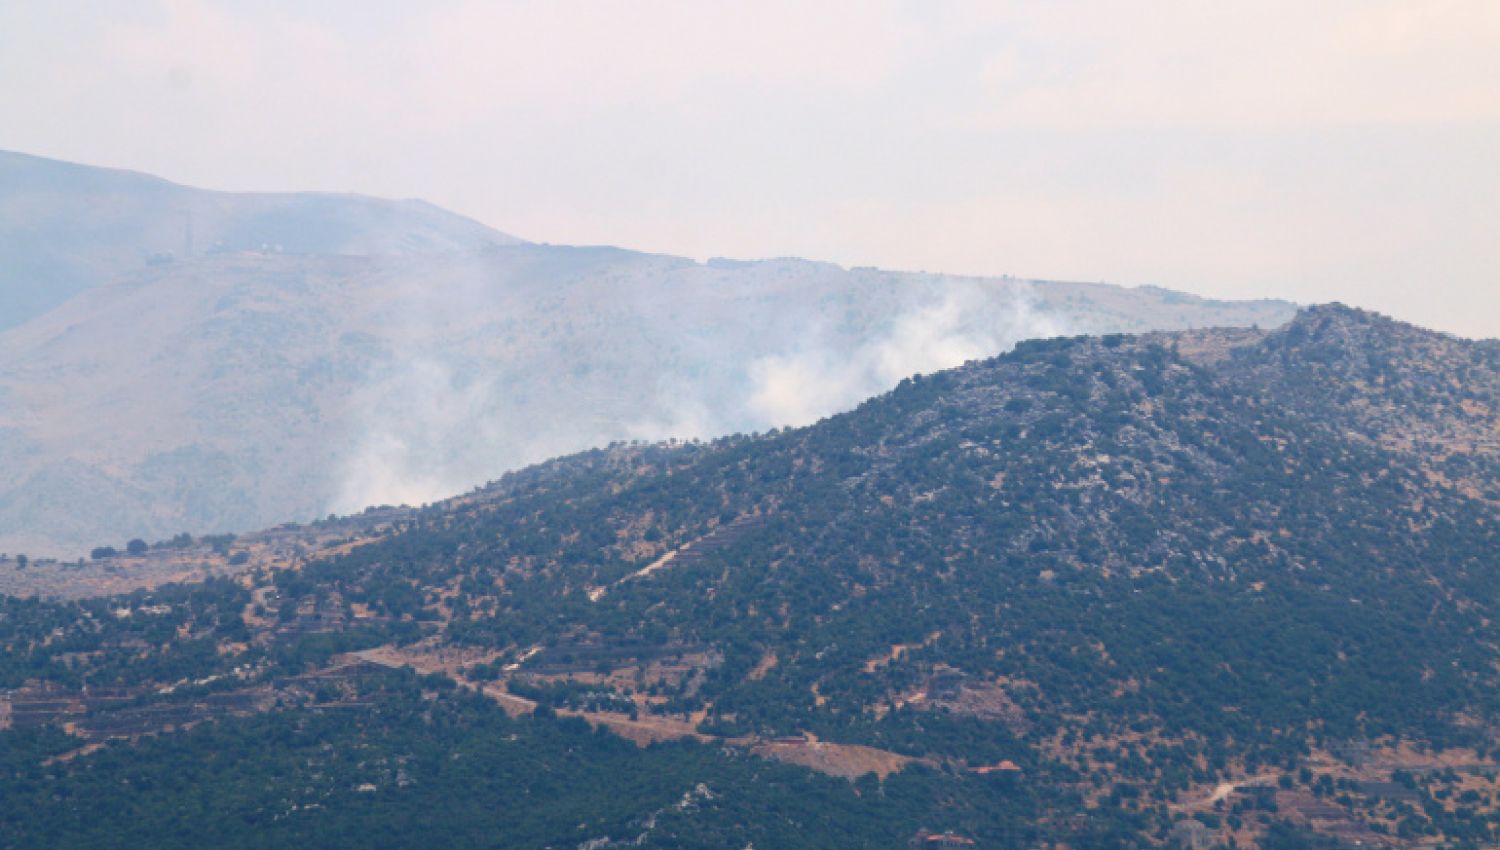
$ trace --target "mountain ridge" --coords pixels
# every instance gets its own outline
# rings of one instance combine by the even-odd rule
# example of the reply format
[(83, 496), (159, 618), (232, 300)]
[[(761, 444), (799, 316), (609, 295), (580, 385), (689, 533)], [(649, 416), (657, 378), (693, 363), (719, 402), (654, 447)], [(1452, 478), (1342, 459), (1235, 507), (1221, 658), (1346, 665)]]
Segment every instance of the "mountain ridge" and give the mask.
[(209, 253), (260, 249), (297, 254), (373, 254), (477, 248), (489, 243), (512, 244), (521, 241), (421, 200), (391, 200), (349, 193), (319, 192), (226, 192), (195, 188), (136, 171), (101, 168), (0, 150), (0, 275), (0, 329), (17, 326), (50, 310), (77, 293), (145, 267)]

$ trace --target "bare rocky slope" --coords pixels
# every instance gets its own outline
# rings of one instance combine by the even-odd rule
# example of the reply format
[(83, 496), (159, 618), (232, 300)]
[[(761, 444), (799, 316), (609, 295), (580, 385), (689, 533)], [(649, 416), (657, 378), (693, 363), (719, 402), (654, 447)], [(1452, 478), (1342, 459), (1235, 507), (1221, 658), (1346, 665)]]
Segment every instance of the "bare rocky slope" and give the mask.
[(516, 243), (516, 239), (421, 201), (397, 201), (334, 193), (228, 193), (189, 188), (146, 174), (85, 166), (0, 150), (0, 330), (20, 325), (87, 289), (152, 266), (206, 254), (260, 250), (297, 255), (398, 255)]

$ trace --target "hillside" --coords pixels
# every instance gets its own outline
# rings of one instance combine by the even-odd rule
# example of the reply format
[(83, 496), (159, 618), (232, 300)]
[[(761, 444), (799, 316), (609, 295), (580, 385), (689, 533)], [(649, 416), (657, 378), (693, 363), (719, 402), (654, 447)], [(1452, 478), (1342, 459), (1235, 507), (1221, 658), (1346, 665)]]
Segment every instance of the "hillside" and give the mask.
[(474, 249), (494, 244), (514, 244), (519, 240), (419, 201), (399, 201), (326, 193), (228, 193), (189, 188), (144, 174), (85, 166), (0, 150), (0, 331), (25, 323), (83, 291), (147, 269), (203, 255), (256, 251), (303, 255), (387, 256)]
[[(90, 826), (110, 812), (190, 846), (226, 811), (252, 825), (242, 839), (337, 841), (340, 824), (377, 816), (395, 839), (437, 829), (451, 846), (481, 846), (502, 830), (476, 776), (515, 777), (492, 787), (524, 816), (511, 823), (515, 846), (900, 847), (916, 835), (953, 833), (924, 846), (1147, 847), (1188, 839), (1262, 847), (1371, 846), (1481, 847), (1493, 843), (1497, 808), (1497, 563), (1496, 440), (1500, 380), (1495, 343), (1455, 340), (1337, 305), (1306, 310), (1284, 328), (1048, 339), (920, 378), (812, 426), (700, 443), (615, 446), (540, 464), (449, 502), (279, 530), (275, 537), (192, 541), (84, 569), (146, 572), (170, 561), (240, 577), (76, 603), (6, 600), (0, 680), (13, 688), (5, 794), (20, 794), (53, 832), (10, 819), (35, 847), (108, 841)], [(611, 774), (649, 777), (605, 805), (579, 755)], [(48, 756), (188, 724), (192, 729), (39, 765)], [(174, 772), (203, 752), (232, 754), (193, 769), (202, 782), (186, 787)], [(114, 794), (123, 779), (145, 794)]]
[[(525, 244), (424, 204), (327, 195), (240, 195), (185, 188), (149, 177), (4, 154), (0, 161), (0, 419), (0, 551), (71, 557), (134, 537), (160, 541), (183, 531), (240, 531), (388, 503), (422, 504), (533, 462), (618, 440), (716, 436), (812, 422), (893, 386), (899, 379), (991, 354), (1029, 337), (1229, 325), (1275, 327), (1293, 313), (1286, 302), (1217, 302), (1157, 289), (887, 272), (795, 260), (703, 262), (622, 250)], [(191, 212), (194, 248), (185, 247), (185, 211)]]

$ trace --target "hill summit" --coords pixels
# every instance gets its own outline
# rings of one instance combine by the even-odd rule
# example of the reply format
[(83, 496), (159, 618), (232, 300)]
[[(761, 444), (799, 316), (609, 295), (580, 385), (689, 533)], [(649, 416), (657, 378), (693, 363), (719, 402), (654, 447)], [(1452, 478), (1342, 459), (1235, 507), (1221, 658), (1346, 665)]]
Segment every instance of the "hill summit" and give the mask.
[(0, 150), (0, 331), (28, 322), (83, 291), (150, 268), (200, 256), (246, 252), (306, 255), (386, 256), (472, 250), (495, 244), (517, 244), (520, 240), (420, 201), (393, 201), (348, 194), (320, 193), (232, 193), (195, 189), (136, 172), (91, 167)]

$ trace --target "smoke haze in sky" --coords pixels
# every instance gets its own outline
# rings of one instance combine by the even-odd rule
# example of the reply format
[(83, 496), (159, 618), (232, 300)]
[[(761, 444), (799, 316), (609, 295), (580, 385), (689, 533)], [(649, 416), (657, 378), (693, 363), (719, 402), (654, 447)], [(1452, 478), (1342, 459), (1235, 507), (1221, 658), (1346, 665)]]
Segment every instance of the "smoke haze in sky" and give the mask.
[(1344, 301), (1466, 336), (1500, 335), (1500, 3), (1484, 0), (1258, 0), (1254, 2), (854, 2), (588, 2), (569, 0), (297, 3), (193, 0), (0, 4), (0, 147), (148, 171), (191, 183), (233, 189), (317, 188), (426, 199), (528, 239), (565, 244), (613, 244), (701, 258), (796, 256), (889, 268), (1161, 285), (1217, 297)]
[[(634, 418), (593, 417), (600, 411), (564, 392), (553, 398), (498, 364), (476, 371), (462, 366), (474, 351), (444, 344), (471, 334), (462, 325), (461, 315), (494, 315), (495, 305), (481, 306), (482, 290), (461, 285), (405, 293), (401, 311), (414, 319), (401, 333), (415, 342), (388, 360), (392, 367), (357, 390), (345, 418), (355, 448), (345, 459), (329, 512), (352, 513), (371, 505), (428, 503), (471, 488), (506, 469), (622, 439), (710, 438), (730, 433), (803, 425), (848, 409), (915, 373), (929, 373), (1003, 352), (1022, 339), (1061, 335), (1069, 331), (1062, 315), (1038, 312), (1029, 286), (955, 279), (914, 289), (884, 309), (876, 326), (854, 333), (836, 317), (800, 310), (757, 335), (765, 354), (743, 358), (731, 342), (717, 359), (706, 359), (687, 373), (667, 372), (660, 379), (629, 388)], [(681, 323), (694, 330), (710, 326), (707, 315)], [(651, 334), (671, 335), (670, 323), (651, 326)], [(468, 294), (451, 301), (447, 295), (467, 290)]]

